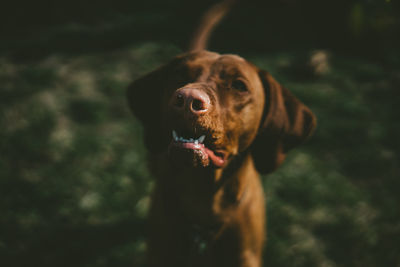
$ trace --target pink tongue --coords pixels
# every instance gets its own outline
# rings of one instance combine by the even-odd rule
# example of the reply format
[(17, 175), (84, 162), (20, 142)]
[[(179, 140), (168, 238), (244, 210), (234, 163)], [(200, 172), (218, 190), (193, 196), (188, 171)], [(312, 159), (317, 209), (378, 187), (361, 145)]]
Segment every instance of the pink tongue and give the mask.
[(180, 146), (187, 149), (196, 149), (202, 151), (203, 154), (207, 155), (213, 164), (218, 167), (222, 167), (224, 165), (225, 161), (222, 157), (217, 156), (214, 152), (206, 147), (202, 144), (188, 143), (178, 143), (179, 145)]
[(214, 165), (218, 167), (222, 167), (223, 166), (225, 162), (223, 158), (220, 157), (215, 155), (215, 153), (211, 150), (205, 147), (204, 148), (204, 149), (207, 154)]

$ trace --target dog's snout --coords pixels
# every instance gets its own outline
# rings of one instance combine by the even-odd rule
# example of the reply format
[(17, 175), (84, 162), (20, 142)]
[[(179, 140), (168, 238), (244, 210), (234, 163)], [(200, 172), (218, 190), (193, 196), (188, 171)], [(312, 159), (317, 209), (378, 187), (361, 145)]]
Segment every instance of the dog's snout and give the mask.
[(179, 110), (197, 115), (203, 114), (207, 112), (211, 105), (210, 99), (208, 95), (204, 92), (198, 89), (192, 89), (184, 88), (176, 91), (173, 96), (172, 103), (173, 107), (177, 110)]

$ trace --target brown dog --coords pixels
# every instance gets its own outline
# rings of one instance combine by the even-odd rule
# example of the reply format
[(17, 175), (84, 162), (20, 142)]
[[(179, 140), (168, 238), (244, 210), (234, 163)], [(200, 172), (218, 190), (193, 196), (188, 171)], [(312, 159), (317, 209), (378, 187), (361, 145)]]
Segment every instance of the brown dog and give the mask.
[(262, 248), (265, 237), (264, 223), (265, 217), (264, 196), (258, 173), (269, 173), (282, 163), (287, 152), (310, 136), (317, 122), (312, 112), (286, 89), (274, 80), (270, 75), (237, 55), (223, 55), (206, 51), (193, 51), (176, 57), (172, 61), (134, 82), (128, 89), (129, 104), (134, 114), (142, 121), (145, 131), (145, 142), (150, 154), (150, 166), (157, 179), (150, 212), (150, 233), (148, 245), (148, 259), (150, 267), (172, 266), (176, 267), (199, 266), (260, 267), (261, 263)]

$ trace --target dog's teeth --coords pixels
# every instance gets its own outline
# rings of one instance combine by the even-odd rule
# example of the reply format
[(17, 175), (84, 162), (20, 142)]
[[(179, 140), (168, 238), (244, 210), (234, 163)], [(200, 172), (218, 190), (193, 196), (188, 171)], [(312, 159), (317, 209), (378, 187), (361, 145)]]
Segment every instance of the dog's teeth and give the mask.
[(205, 139), (205, 135), (200, 136), (198, 139), (196, 139), (190, 138), (186, 139), (182, 137), (179, 137), (176, 131), (174, 129), (172, 132), (173, 139), (177, 142), (192, 143), (197, 144), (201, 144), (203, 143)]
[(197, 139), (199, 143), (203, 143), (205, 139), (205, 135), (203, 135)]

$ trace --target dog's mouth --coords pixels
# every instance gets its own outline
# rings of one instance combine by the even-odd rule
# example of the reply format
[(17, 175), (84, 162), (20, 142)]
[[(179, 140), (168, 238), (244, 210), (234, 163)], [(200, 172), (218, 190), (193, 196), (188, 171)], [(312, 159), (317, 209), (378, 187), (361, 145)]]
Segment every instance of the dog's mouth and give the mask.
[(225, 164), (227, 159), (224, 151), (213, 148), (212, 138), (206, 134), (202, 134), (197, 136), (192, 136), (195, 134), (180, 132), (179, 134), (176, 130), (172, 130), (172, 139), (169, 148), (169, 153), (173, 160), (180, 164), (187, 164), (194, 167), (206, 167), (211, 165), (215, 167), (223, 167)]

